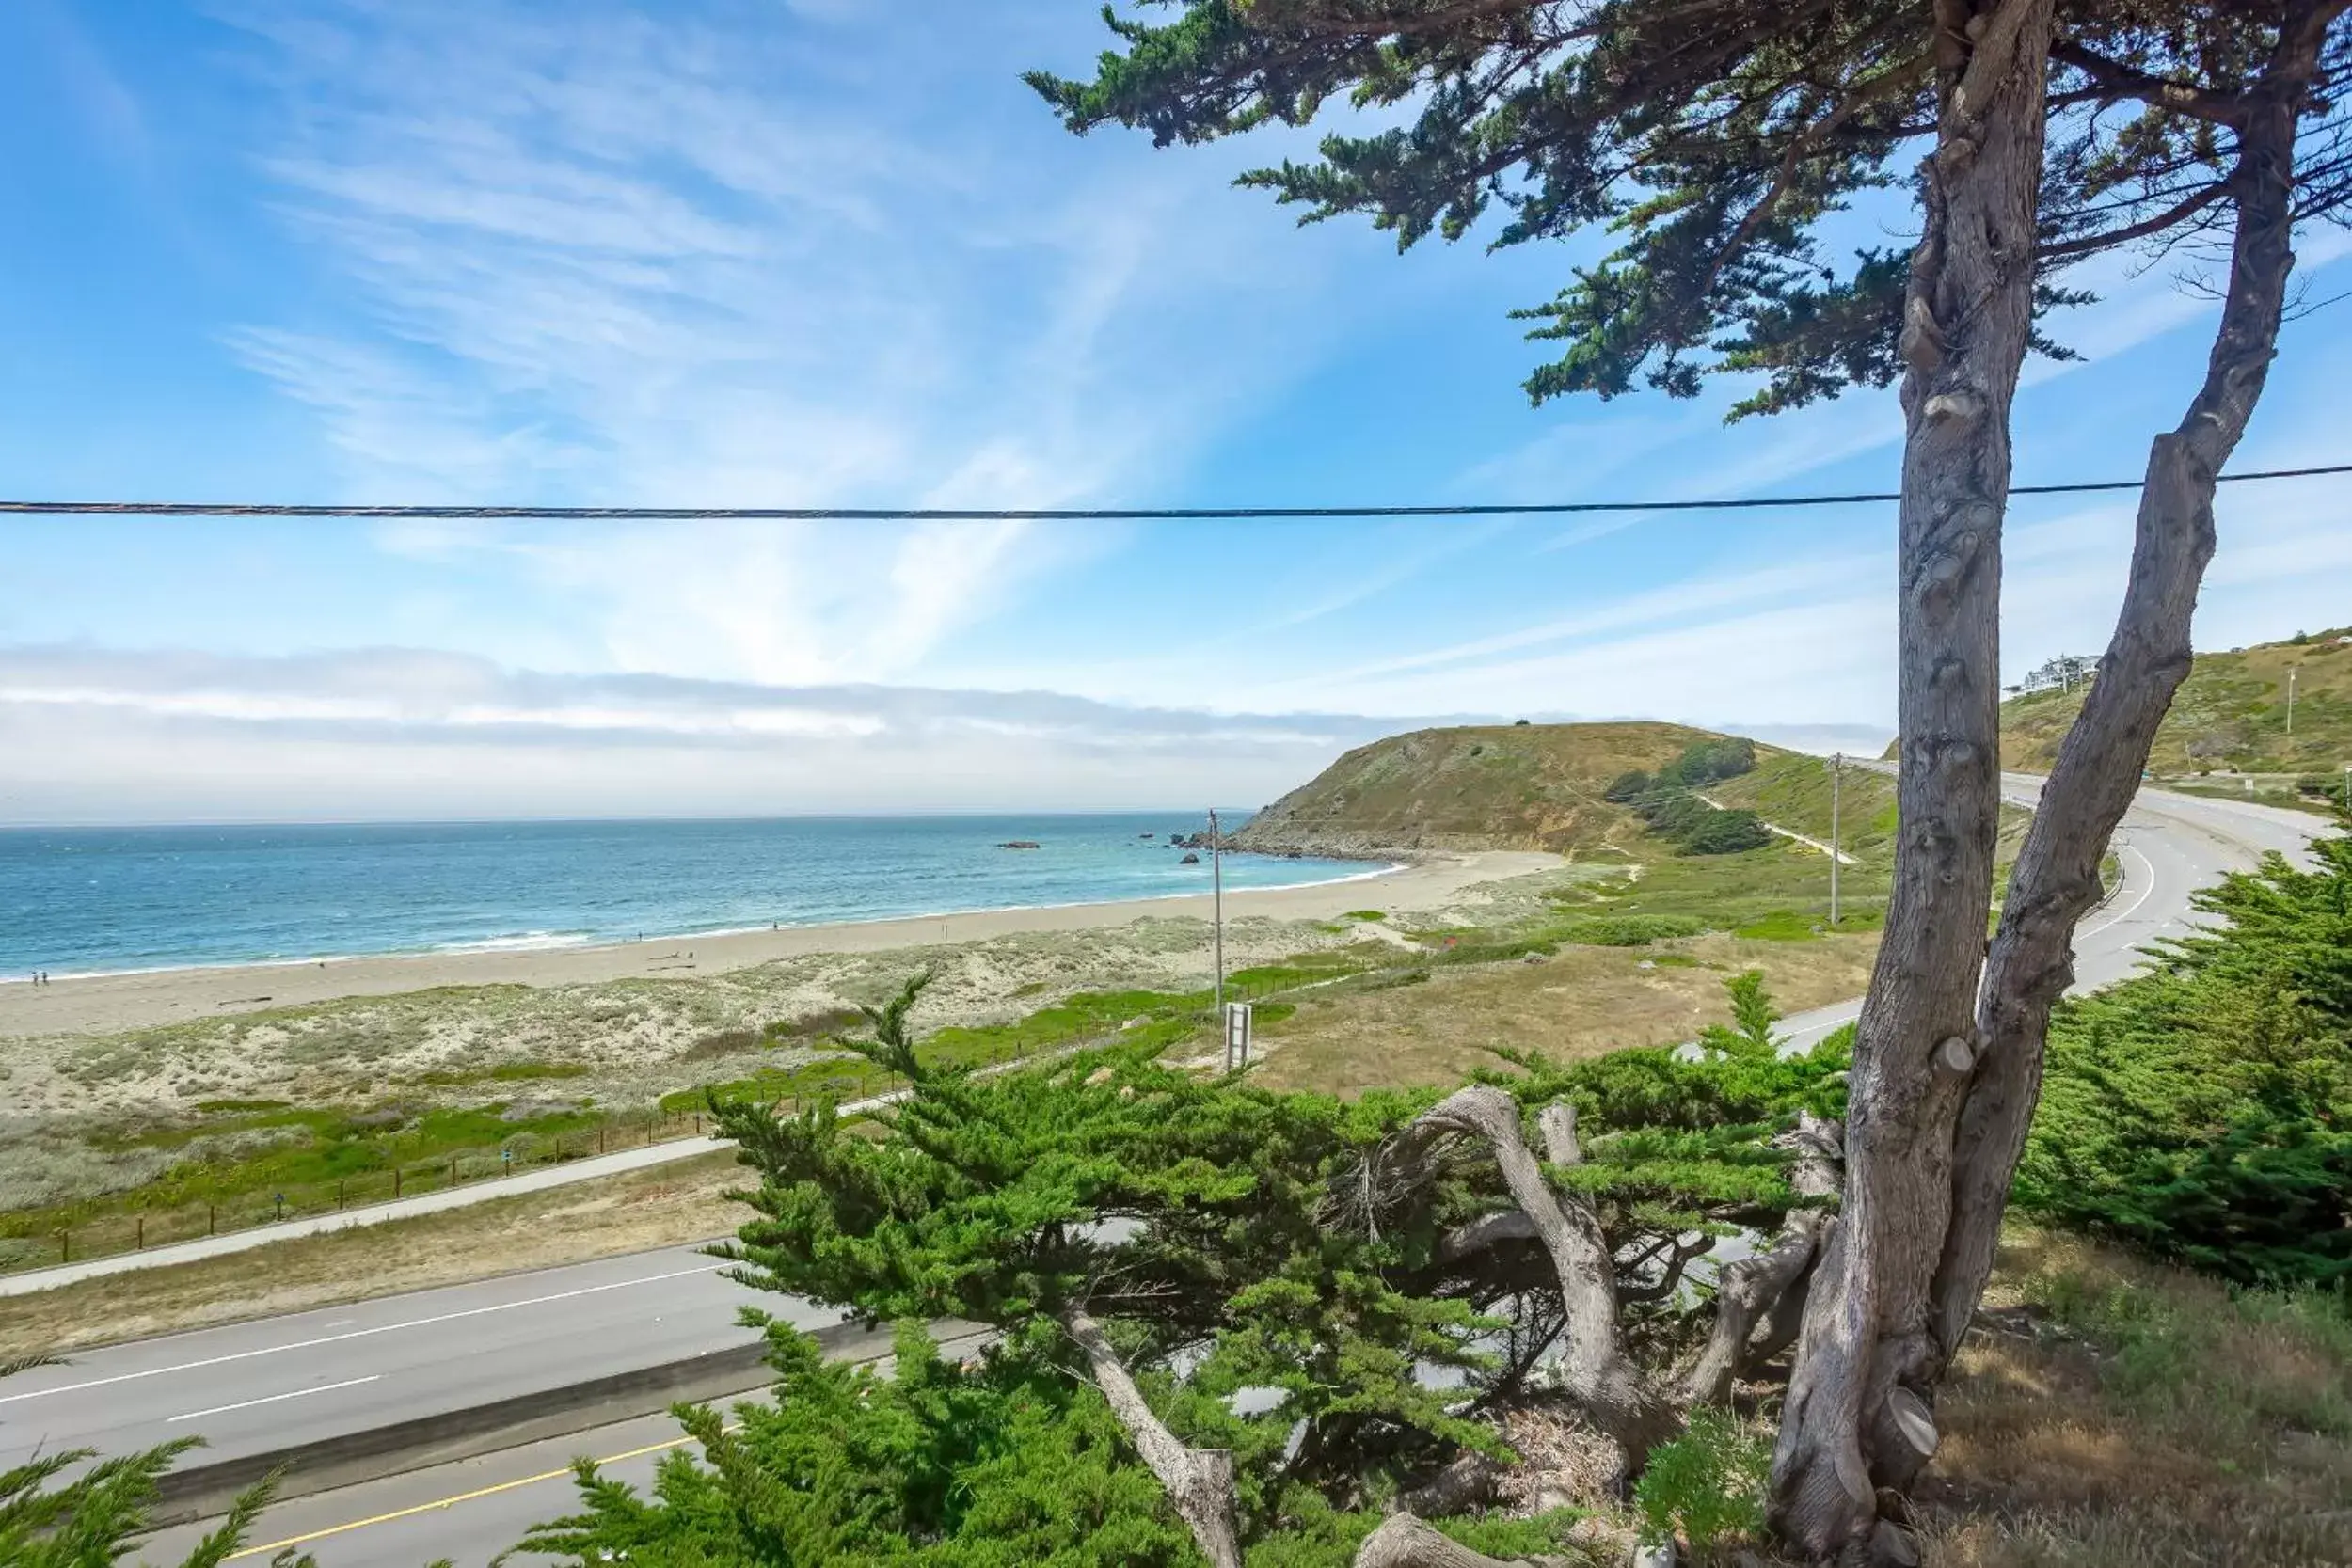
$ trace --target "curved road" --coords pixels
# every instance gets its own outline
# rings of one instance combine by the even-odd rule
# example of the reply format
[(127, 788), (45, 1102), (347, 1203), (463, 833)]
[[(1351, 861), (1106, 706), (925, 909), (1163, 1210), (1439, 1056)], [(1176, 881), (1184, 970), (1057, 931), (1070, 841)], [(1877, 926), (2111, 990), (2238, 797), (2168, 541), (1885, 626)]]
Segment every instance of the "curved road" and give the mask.
[[(103, 1349), (0, 1384), (0, 1468), (35, 1450), (87, 1443), (118, 1452), (171, 1437), (202, 1433), (214, 1458), (256, 1452), (722, 1349), (751, 1338), (733, 1319), (754, 1298), (693, 1248), (676, 1248)], [(299, 1539), (326, 1568), (392, 1568), (448, 1555), (460, 1564), (484, 1563), (532, 1522), (563, 1513), (572, 1500), (564, 1470), (570, 1455), (623, 1456), (612, 1474), (640, 1480), (676, 1436), (666, 1418), (653, 1417), (289, 1502), (268, 1512), (255, 1539), (263, 1547)], [(2192, 893), (2275, 849), (2303, 861), (2322, 817), (2145, 789), (2117, 836), (2122, 884), (2076, 934), (2077, 990), (2106, 985), (2131, 973), (2145, 943), (2192, 927)], [(1856, 1002), (1790, 1018), (1790, 1037), (1804, 1044), (1855, 1015)], [(2029, 804), (2041, 780), (2013, 774), (2006, 783), (2011, 798)], [(158, 1538), (156, 1552), (194, 1538), (186, 1528)], [(810, 1326), (831, 1319), (807, 1311)]]

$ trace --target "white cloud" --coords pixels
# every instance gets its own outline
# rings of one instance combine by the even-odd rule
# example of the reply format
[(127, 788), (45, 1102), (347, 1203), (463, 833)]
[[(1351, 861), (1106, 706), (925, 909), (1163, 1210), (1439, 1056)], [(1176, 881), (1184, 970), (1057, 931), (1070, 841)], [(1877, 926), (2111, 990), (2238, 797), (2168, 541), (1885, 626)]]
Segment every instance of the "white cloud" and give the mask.
[[(1009, 30), (898, 25), (887, 15), (822, 10), (821, 25), (723, 27), (679, 13), (593, 0), (553, 15), (453, 0), (296, 8), (253, 0), (241, 10), (283, 111), (281, 142), (263, 159), (288, 226), (326, 263), (328, 309), (232, 334), (244, 360), (314, 409), (345, 464), (351, 499), (652, 504), (1059, 505), (1170, 472), (1209, 430), (1304, 366), (1294, 351), (1340, 325), (1286, 311), (1320, 267), (1313, 245), (1252, 246), (1245, 236), (1288, 224), (1222, 188), (1222, 165), (1104, 143), (1073, 178), (1032, 152), (1064, 136), (1009, 70), (976, 76), (975, 38), (1002, 49)], [(877, 531), (873, 541), (799, 531), (697, 528), (654, 542), (604, 531), (516, 550), (541, 583), (582, 599), (611, 664), (774, 681), (885, 677), (907, 671), (1074, 554), (1020, 529)]]
[(818, 811), (1140, 806), (1270, 799), (1307, 778), (1345, 749), (1401, 727), (1395, 721), (1324, 713), (1258, 717), (1117, 705), (1043, 692), (998, 693), (867, 685), (784, 687), (647, 675), (566, 675), (508, 671), (474, 657), (417, 650), (367, 650), (278, 659), (22, 646), (0, 650), (0, 748), (12, 761), (0, 785), (0, 821), (96, 821), (467, 816), (771, 814)]

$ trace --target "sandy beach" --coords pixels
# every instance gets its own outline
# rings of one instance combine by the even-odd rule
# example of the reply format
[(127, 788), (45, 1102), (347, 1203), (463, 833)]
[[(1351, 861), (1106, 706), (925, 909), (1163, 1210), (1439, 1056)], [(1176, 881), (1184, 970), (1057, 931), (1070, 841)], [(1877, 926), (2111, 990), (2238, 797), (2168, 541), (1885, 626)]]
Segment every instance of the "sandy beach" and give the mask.
[[(324, 962), (183, 969), (0, 985), (0, 1037), (108, 1033), (345, 998), (387, 996), (447, 987), (582, 985), (633, 978), (682, 979), (721, 974), (781, 959), (821, 954), (863, 954), (952, 942), (975, 942), (1019, 933), (1104, 930), (1143, 919), (1208, 918), (1213, 901), (1205, 895), (1000, 911), (654, 940), (609, 945), (517, 951), (483, 951), (349, 958)], [(1432, 857), (1375, 876), (1297, 887), (1227, 891), (1227, 919), (1327, 920), (1353, 910), (1377, 909), (1395, 916), (1444, 909), (1476, 885), (1558, 867), (1560, 857), (1534, 852), (1490, 851)]]

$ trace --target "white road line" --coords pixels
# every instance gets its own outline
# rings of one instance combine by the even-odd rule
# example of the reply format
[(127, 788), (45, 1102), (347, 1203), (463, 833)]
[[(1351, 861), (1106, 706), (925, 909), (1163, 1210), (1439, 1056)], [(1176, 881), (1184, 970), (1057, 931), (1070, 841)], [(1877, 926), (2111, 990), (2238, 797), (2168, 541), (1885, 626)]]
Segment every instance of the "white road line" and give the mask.
[(573, 1290), (303, 1340), (4, 1396), (0, 1396), (0, 1404), (98, 1387), (158, 1375), (199, 1369), (391, 1332), (455, 1321), (620, 1289), (718, 1271), (723, 1264), (713, 1264)]
[(2124, 846), (2118, 856), (2128, 855), (2138, 860), (2148, 878), (2147, 883), (2131, 904), (2113, 913), (2099, 925), (2087, 928), (2078, 928), (2074, 935), (2075, 942), (2108, 928), (2134, 913), (2155, 890), (2157, 878), (2153, 863), (2135, 846)]
[(373, 1374), (368, 1376), (304, 1388), (167, 1418), (167, 1423), (184, 1421), (324, 1392), (377, 1382), (382, 1374)]

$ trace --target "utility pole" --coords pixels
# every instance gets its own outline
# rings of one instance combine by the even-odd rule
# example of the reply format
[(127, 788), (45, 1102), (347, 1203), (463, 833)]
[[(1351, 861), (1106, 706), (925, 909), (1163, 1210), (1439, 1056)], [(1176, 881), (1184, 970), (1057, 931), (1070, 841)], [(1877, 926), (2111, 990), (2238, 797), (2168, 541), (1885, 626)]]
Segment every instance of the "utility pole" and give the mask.
[(1832, 804), (1830, 889), (1830, 923), (1834, 927), (1839, 923), (1840, 911), (1839, 891), (1841, 852), (1840, 817), (1842, 771), (1842, 752), (1832, 755)]
[(1215, 968), (1215, 994), (1217, 1016), (1221, 1025), (1224, 1019), (1225, 996), (1225, 972), (1222, 944), (1221, 832), (1216, 809), (1209, 810), (1210, 835), (1212, 854)]

